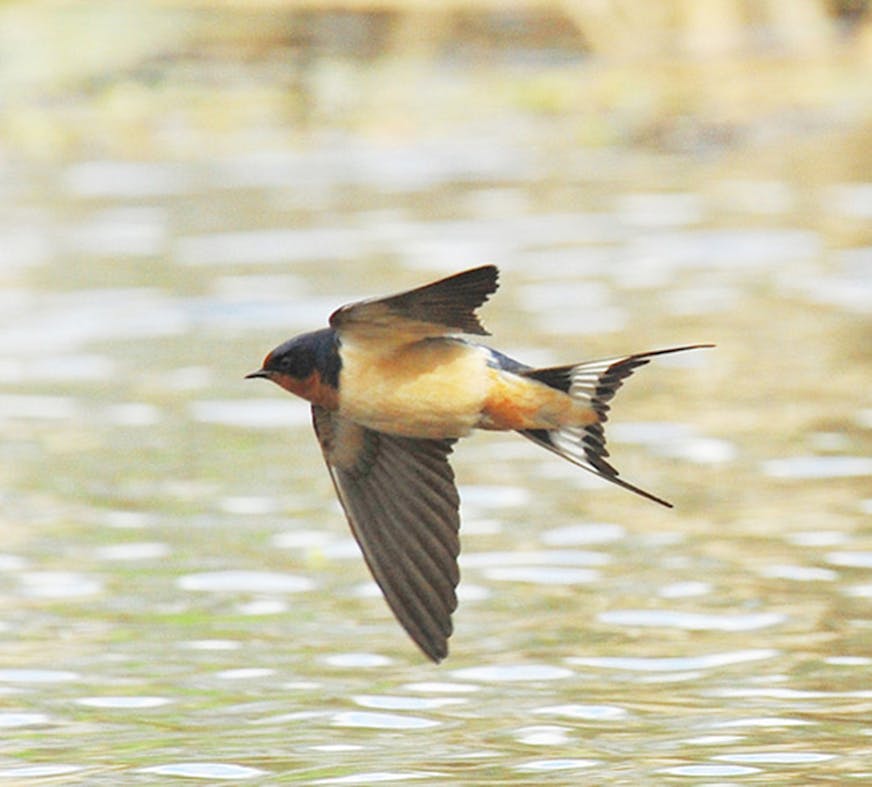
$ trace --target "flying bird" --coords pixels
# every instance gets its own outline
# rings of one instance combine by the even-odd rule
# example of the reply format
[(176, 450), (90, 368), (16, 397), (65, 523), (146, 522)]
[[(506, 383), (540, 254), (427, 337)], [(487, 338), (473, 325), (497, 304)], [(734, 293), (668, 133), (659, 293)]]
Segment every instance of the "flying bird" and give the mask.
[(672, 504), (624, 480), (608, 461), (604, 428), (610, 401), (626, 378), (654, 357), (713, 345), (696, 344), (547, 368), (533, 368), (461, 335), (488, 335), (475, 312), (498, 288), (498, 267), (485, 265), (391, 296), (360, 301), (341, 307), (330, 316), (329, 327), (297, 336), (276, 347), (248, 378), (265, 378), (311, 403), (314, 429), (340, 501), (370, 571), (399, 623), (426, 655), (436, 663), (447, 656), (459, 577), (459, 496), (449, 458), (456, 441), (476, 429), (514, 431), (588, 471), (663, 506)]

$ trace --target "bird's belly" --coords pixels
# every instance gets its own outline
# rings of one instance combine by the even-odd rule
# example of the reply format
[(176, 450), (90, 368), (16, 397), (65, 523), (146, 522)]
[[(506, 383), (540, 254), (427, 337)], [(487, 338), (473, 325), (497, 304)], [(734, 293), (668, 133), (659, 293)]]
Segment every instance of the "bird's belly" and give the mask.
[(428, 438), (457, 438), (467, 434), (477, 425), (488, 391), (487, 353), (481, 348), (456, 341), (425, 340), (411, 345), (405, 345), (385, 354), (365, 345), (343, 345), (340, 384), (339, 412), (342, 416), (375, 430), (409, 437)]

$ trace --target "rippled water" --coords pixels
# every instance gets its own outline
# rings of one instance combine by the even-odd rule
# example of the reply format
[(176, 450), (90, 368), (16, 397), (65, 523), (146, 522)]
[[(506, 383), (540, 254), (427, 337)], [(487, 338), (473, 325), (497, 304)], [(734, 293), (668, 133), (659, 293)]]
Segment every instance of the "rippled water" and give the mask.
[[(391, 146), (362, 137), (197, 162), (80, 160), (53, 174), (46, 195), (17, 200), (13, 189), (0, 192), (6, 219), (0, 228), (0, 530), (0, 779), (12, 783), (166, 783), (170, 780), (326, 784), (601, 784), (864, 783), (871, 778), (872, 404), (869, 391), (872, 260), (869, 183), (794, 180), (739, 164), (725, 172), (688, 161), (620, 150), (589, 156), (559, 145), (542, 129), (541, 145), (467, 135)], [(302, 403), (243, 378), (271, 347), (294, 332), (321, 326), (334, 307), (350, 299), (398, 289), (486, 261), (501, 265), (503, 289), (483, 311), (495, 345), (529, 362), (546, 364), (696, 341), (714, 341), (718, 350), (664, 359), (641, 372), (618, 397), (609, 433), (624, 474), (677, 504), (667, 512), (612, 487), (512, 436), (479, 435), (454, 454), (464, 513), (461, 600), (449, 660), (432, 666), (406, 640), (371, 583), (339, 511)], [(634, 183), (606, 175), (617, 162)]]

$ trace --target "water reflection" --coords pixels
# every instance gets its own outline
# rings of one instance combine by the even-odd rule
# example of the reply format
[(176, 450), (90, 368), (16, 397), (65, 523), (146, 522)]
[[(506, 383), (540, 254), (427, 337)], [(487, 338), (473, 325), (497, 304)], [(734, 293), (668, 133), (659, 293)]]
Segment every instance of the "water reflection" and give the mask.
[(419, 730), (438, 726), (441, 722), (408, 714), (401, 715), (379, 712), (347, 711), (334, 715), (331, 723), (338, 727), (358, 727), (380, 729)]
[(352, 652), (331, 655), (325, 658), (324, 662), (328, 665), (333, 667), (350, 669), (355, 668), (365, 668), (369, 669), (388, 666), (393, 662), (390, 658), (378, 654), (368, 653), (353, 653)]
[(190, 170), (177, 164), (149, 162), (137, 162), (122, 160), (93, 160), (79, 162), (69, 166), (63, 176), (63, 187), (72, 195), (79, 198), (113, 198), (117, 199), (166, 197), (186, 193), (191, 187)]
[(214, 762), (186, 762), (152, 766), (140, 769), (139, 773), (171, 777), (216, 780), (246, 780), (266, 776), (267, 772), (259, 769), (238, 765)]
[(582, 523), (573, 525), (565, 526), (545, 531), (541, 536), (542, 542), (546, 545), (556, 547), (564, 547), (608, 543), (620, 540), (625, 537), (626, 531), (622, 526), (610, 523)]
[(28, 765), (0, 767), (0, 778), (13, 780), (24, 779), (36, 779), (45, 778), (62, 777), (80, 772), (86, 769), (80, 766), (67, 764), (40, 764), (38, 765)]
[(153, 207), (125, 207), (109, 209), (92, 214), (90, 218), (70, 229), (65, 240), (71, 252), (91, 256), (146, 258), (157, 257), (165, 252), (169, 242), (169, 214), (165, 209)]
[(695, 597), (708, 595), (714, 591), (713, 586), (706, 582), (698, 581), (686, 581), (684, 582), (674, 582), (660, 588), (657, 592), (658, 597), (669, 599), (691, 598)]
[(455, 679), (486, 683), (550, 681), (564, 679), (572, 676), (572, 671), (564, 667), (536, 664), (502, 664), (467, 668), (451, 672)]
[(365, 785), (381, 783), (404, 783), (412, 780), (437, 778), (441, 775), (433, 772), (393, 771), (370, 771), (344, 776), (317, 780), (311, 783), (318, 785)]
[(839, 566), (859, 568), (872, 568), (872, 551), (835, 551), (827, 553), (826, 558), (827, 562)]
[(7, 729), (25, 727), (43, 726), (52, 723), (50, 717), (43, 713), (0, 712), (0, 729), (6, 728)]
[(221, 670), (213, 676), (221, 680), (239, 681), (245, 681), (271, 677), (275, 674), (275, 670), (264, 668), (237, 668), (239, 669)]
[(612, 610), (601, 613), (598, 617), (603, 622), (620, 626), (637, 627), (672, 627), (688, 630), (706, 630), (735, 632), (756, 630), (779, 625), (787, 620), (787, 615), (773, 612), (722, 614), (685, 612), (677, 610), (635, 609)]
[(411, 691), (418, 691), (423, 693), (448, 694), (460, 694), (473, 693), (479, 691), (480, 687), (473, 684), (449, 682), (430, 681), (428, 682), (423, 682), (407, 684), (405, 688)]
[(709, 778), (736, 777), (759, 773), (761, 769), (741, 766), (719, 765), (686, 765), (663, 769), (662, 773), (670, 775), (692, 777)]
[(25, 395), (5, 394), (0, 397), (0, 418), (7, 420), (21, 419), (38, 420), (66, 420), (76, 418), (79, 413), (78, 405), (75, 399), (68, 397), (37, 395)]
[(97, 548), (95, 553), (96, 557), (110, 561), (125, 561), (148, 560), (163, 558), (170, 554), (170, 548), (168, 544), (157, 542), (131, 542)]
[(193, 650), (210, 651), (225, 651), (236, 650), (241, 647), (241, 643), (233, 640), (227, 640), (212, 639), (208, 640), (198, 640), (179, 643), (179, 646)]
[(485, 578), (494, 581), (523, 582), (544, 585), (560, 585), (586, 584), (595, 582), (600, 576), (598, 572), (588, 569), (545, 567), (533, 566), (516, 566), (503, 568), (492, 568), (484, 571)]
[(451, 697), (418, 697), (387, 695), (359, 695), (352, 698), (355, 703), (364, 707), (385, 710), (427, 710), (465, 703), (467, 700)]
[(793, 718), (771, 717), (752, 717), (719, 722), (712, 725), (719, 728), (751, 727), (749, 728), (776, 728), (811, 725), (818, 723), (810, 720)]
[(316, 585), (309, 579), (286, 573), (255, 571), (217, 571), (186, 575), (179, 578), (178, 585), (182, 590), (212, 592), (297, 593), (311, 590)]
[(522, 772), (543, 773), (578, 770), (591, 768), (601, 765), (601, 761), (596, 760), (572, 758), (565, 758), (563, 759), (550, 759), (527, 762), (516, 766), (516, 770)]
[(61, 670), (39, 669), (23, 668), (19, 669), (13, 668), (0, 669), (0, 682), (6, 683), (45, 684), (63, 683), (80, 679), (79, 674), (69, 671)]
[(735, 460), (738, 454), (738, 449), (732, 442), (719, 438), (708, 437), (697, 434), (693, 428), (688, 425), (676, 422), (648, 422), (616, 424), (610, 429), (610, 437), (615, 442), (619, 442), (643, 445), (657, 455), (681, 459), (700, 464), (722, 464)]
[(199, 422), (249, 428), (270, 429), (284, 427), (309, 426), (312, 417), (306, 407), (295, 407), (286, 402), (268, 399), (255, 400), (230, 400), (193, 402), (190, 406), (192, 418)]
[(837, 572), (818, 567), (790, 565), (775, 565), (764, 567), (760, 572), (765, 576), (773, 578), (789, 579), (800, 582), (817, 581), (821, 581), (828, 582), (837, 580), (838, 576)]
[(183, 238), (177, 243), (176, 252), (179, 262), (186, 265), (261, 265), (266, 264), (291, 265), (297, 262), (319, 260), (323, 261), (347, 259), (357, 256), (365, 238), (361, 233), (344, 227), (329, 227), (313, 229), (280, 229), (219, 233)]
[(767, 461), (763, 465), (764, 472), (772, 477), (788, 479), (831, 478), (839, 478), (872, 475), (872, 458), (861, 456), (802, 456), (783, 459), (775, 459)]
[[(728, 166), (606, 144), (585, 150), (557, 116), (510, 117), (483, 131), (472, 121), (421, 139), (398, 125), (290, 139), (284, 129), (262, 128), (183, 160), (71, 156), (55, 173), (20, 162), (4, 167), (0, 237), (0, 496), (4, 554), (0, 555), (4, 781), (301, 781), (312, 784), (559, 782), (619, 783), (864, 780), (869, 700), (867, 638), (872, 566), (867, 332), (872, 273), (867, 162), (850, 160), (853, 183), (836, 173), (786, 172), (781, 154), (767, 164), (734, 150)], [(398, 632), (333, 501), (305, 404), (247, 388), (241, 380), (281, 338), (319, 325), (343, 302), (491, 260), (503, 271), (504, 301), (485, 307), (496, 345), (542, 365), (695, 339), (718, 341), (719, 350), (663, 361), (621, 392), (608, 426), (617, 467), (669, 494), (674, 511), (650, 507), (522, 444), (487, 435), (457, 449), (456, 468), (464, 509), (461, 603), (448, 663), (427, 665)]]
[(718, 755), (714, 759), (728, 762), (788, 764), (799, 763), (812, 763), (823, 762), (834, 759), (836, 755), (810, 752), (785, 752), (772, 751), (756, 753), (737, 753), (726, 755)]
[(162, 707), (173, 702), (171, 698), (150, 696), (99, 696), (97, 697), (83, 697), (75, 700), (76, 704), (87, 707), (126, 710), (139, 710)]
[(22, 595), (29, 597), (49, 599), (53, 598), (64, 599), (75, 597), (91, 596), (102, 592), (103, 586), (98, 578), (73, 572), (61, 571), (27, 571), (18, 575)]
[(570, 743), (570, 731), (568, 728), (554, 725), (536, 725), (521, 728), (515, 731), (515, 737), (518, 743), (530, 746), (561, 746)]
[(617, 706), (601, 705), (568, 704), (568, 705), (549, 706), (537, 709), (535, 713), (546, 715), (556, 715), (571, 719), (586, 720), (594, 722), (612, 721), (617, 722), (627, 719), (630, 715), (626, 709)]

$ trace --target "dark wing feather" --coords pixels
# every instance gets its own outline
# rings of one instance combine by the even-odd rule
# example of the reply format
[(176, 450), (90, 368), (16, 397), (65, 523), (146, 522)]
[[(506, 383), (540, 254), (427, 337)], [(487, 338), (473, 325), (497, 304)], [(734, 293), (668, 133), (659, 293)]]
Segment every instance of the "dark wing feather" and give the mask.
[(330, 316), (330, 326), (343, 333), (363, 338), (418, 339), (452, 333), (487, 334), (474, 311), (498, 288), (498, 270), (493, 264), (466, 271), (402, 293), (386, 297), (366, 300), (344, 306)]
[(447, 642), (452, 632), (451, 615), (457, 606), (456, 587), (460, 579), (457, 559), (459, 552), (459, 498), (448, 459), (454, 441), (404, 438), (367, 429), (318, 406), (313, 406), (313, 423), (342, 506), (372, 574), (401, 625), (428, 657), (438, 662), (448, 654)]

